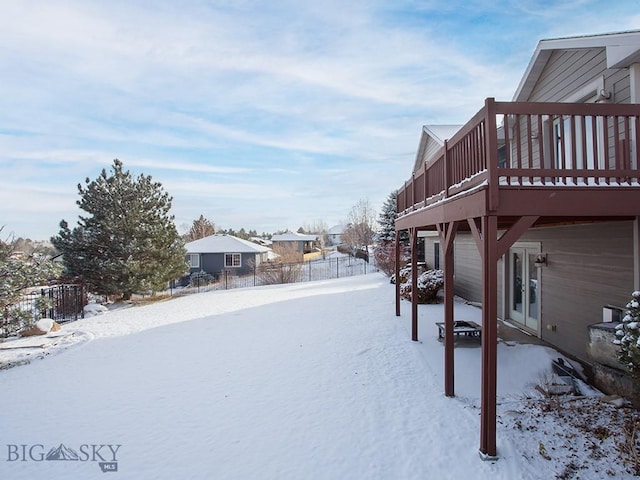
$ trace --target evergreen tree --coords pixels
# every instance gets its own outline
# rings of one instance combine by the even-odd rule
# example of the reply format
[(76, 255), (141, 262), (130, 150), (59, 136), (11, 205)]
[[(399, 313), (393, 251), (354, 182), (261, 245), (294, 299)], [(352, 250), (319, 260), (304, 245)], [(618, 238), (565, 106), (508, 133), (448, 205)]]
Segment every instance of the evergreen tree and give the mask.
[(201, 214), (197, 220), (194, 220), (192, 225), (189, 230), (184, 236), (185, 242), (189, 242), (197, 240), (215, 234), (215, 226), (213, 222), (206, 218)]
[(380, 226), (378, 233), (380, 242), (383, 243), (391, 242), (395, 240), (395, 222), (397, 215), (396, 211), (397, 201), (397, 191), (393, 191), (389, 195), (382, 207), (382, 211), (380, 212), (378, 222)]
[(134, 179), (128, 170), (124, 172), (122, 162), (115, 158), (110, 176), (104, 169), (96, 180), (85, 179), (85, 186), (79, 184), (78, 188), (81, 199), (76, 204), (89, 215), (79, 217), (78, 225), (71, 231), (66, 221), (61, 221), (59, 234), (50, 240), (63, 255), (67, 274), (83, 277), (96, 293), (106, 295), (120, 295), (127, 300), (132, 294), (163, 289), (167, 282), (184, 274), (187, 270), (184, 245), (173, 222), (174, 217), (169, 214), (172, 199), (163, 189), (161, 184), (152, 180), (151, 176), (141, 175)]
[(0, 240), (0, 317), (5, 326), (9, 331), (18, 330), (32, 320), (35, 312), (22, 308), (18, 305), (23, 296), (24, 290), (29, 287), (35, 287), (59, 276), (61, 270), (60, 266), (51, 261), (50, 257), (39, 253), (26, 254), (17, 249), (18, 242), (9, 240), (5, 241)]
[(250, 238), (248, 234), (246, 232), (244, 228), (242, 228), (237, 232), (236, 236), (241, 239), (247, 240)]

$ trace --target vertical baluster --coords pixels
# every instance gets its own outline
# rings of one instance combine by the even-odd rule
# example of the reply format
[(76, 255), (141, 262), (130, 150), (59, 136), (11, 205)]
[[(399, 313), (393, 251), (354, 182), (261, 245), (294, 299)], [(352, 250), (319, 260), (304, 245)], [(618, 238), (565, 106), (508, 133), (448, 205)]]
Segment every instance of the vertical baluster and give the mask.
[[(546, 164), (545, 161), (544, 148), (543, 137), (544, 139), (543, 128), (543, 124), (542, 115), (537, 115), (537, 134), (536, 132), (538, 143), (538, 153), (539, 163), (538, 167), (544, 169)], [(546, 179), (543, 175), (540, 179), (544, 186), (546, 183)]]
[[(603, 168), (608, 171), (611, 168), (610, 163), (609, 140), (609, 116), (604, 115), (603, 118), (603, 144), (604, 151)], [(606, 184), (610, 184), (610, 177), (608, 176), (608, 172), (606, 172), (605, 181)]]
[[(521, 119), (519, 114), (515, 114), (514, 129), (513, 141), (516, 147), (516, 166), (519, 170), (523, 169), (521, 141)], [(518, 175), (517, 179), (517, 184), (522, 185), (523, 179), (522, 175)]]
[[(527, 113), (526, 118), (526, 131), (525, 133), (527, 145), (527, 167), (533, 171), (534, 168), (533, 161), (532, 130), (532, 124), (531, 115)], [(534, 176), (533, 175), (529, 177), (529, 182), (533, 184), (534, 180)]]
[[(601, 161), (599, 148), (597, 126), (598, 120), (598, 116), (591, 116), (591, 129), (593, 156), (593, 168), (597, 171), (600, 167), (600, 163)], [(594, 183), (597, 184), (599, 183), (599, 176), (594, 175)]]
[[(511, 146), (509, 140), (509, 132), (510, 128), (509, 123), (509, 116), (504, 114), (503, 121), (504, 145), (505, 158), (506, 168), (510, 169), (514, 167), (511, 161)], [(506, 179), (509, 186), (511, 183), (511, 177), (507, 175)]]

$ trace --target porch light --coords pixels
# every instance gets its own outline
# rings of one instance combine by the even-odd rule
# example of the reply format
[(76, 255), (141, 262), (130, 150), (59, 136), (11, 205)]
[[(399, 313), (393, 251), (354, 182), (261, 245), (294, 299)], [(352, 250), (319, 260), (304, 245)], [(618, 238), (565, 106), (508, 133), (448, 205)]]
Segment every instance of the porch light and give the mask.
[(540, 253), (536, 256), (536, 260), (534, 262), (534, 266), (537, 267), (541, 267), (546, 265), (547, 263), (547, 254), (545, 253)]
[(596, 103), (608, 103), (608, 102), (611, 98), (611, 92), (607, 91), (603, 88), (598, 91), (597, 99), (596, 97)]

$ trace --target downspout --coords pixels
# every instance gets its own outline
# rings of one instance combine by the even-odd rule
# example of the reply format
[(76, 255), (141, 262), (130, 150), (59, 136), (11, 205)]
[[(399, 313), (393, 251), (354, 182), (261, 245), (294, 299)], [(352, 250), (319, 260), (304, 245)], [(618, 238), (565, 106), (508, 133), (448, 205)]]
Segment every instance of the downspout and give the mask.
[[(633, 225), (633, 244), (634, 290), (640, 290), (640, 217), (635, 217)], [(635, 63), (629, 66), (630, 82), (630, 103), (635, 104), (640, 103), (640, 63)], [(632, 129), (632, 145), (635, 152), (634, 158), (636, 163), (635, 166), (636, 169), (640, 167), (640, 150), (638, 147), (638, 139), (634, 138), (636, 129)]]

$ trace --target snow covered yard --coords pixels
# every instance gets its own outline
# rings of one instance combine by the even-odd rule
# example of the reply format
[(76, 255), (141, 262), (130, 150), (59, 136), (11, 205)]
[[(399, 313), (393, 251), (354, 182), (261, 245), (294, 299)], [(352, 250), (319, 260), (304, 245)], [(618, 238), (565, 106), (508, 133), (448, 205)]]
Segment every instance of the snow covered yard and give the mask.
[[(630, 478), (614, 447), (628, 411), (617, 410), (592, 398), (558, 402), (541, 398), (534, 388), (558, 353), (535, 345), (499, 345), (499, 411), (497, 463), (479, 460), (480, 346), (456, 347), (456, 398), (443, 397), (443, 351), (434, 322), (442, 320), (442, 305), (421, 305), (420, 343), (410, 341), (409, 303), (403, 302), (403, 316), (395, 317), (393, 286), (380, 274), (318, 282), (206, 293), (108, 313), (64, 326), (56, 339), (42, 339), (32, 348), (0, 348), (0, 364), (32, 363), (0, 371), (2, 402), (0, 413), (0, 479), (101, 478), (111, 468), (109, 478), (310, 479), (472, 479)], [(480, 322), (480, 310), (458, 302), (455, 317)]]

